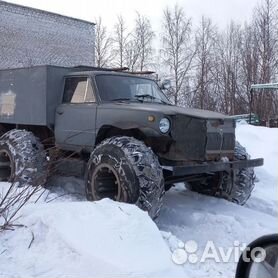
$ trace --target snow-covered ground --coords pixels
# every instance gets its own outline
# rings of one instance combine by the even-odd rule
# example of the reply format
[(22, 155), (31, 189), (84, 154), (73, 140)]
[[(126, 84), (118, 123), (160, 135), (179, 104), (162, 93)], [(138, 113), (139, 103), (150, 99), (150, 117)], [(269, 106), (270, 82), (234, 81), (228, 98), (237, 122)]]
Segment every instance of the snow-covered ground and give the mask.
[[(164, 207), (155, 223), (143, 212), (133, 205), (122, 204), (106, 200), (92, 203), (85, 201), (82, 181), (76, 179), (60, 178), (51, 181), (54, 185), (51, 192), (46, 191), (38, 203), (28, 205), (22, 210), (20, 218), (16, 221), (24, 226), (11, 231), (5, 231), (0, 234), (0, 277), (125, 277), (233, 277), (236, 265), (231, 259), (229, 263), (217, 263), (212, 260), (201, 263), (186, 263), (182, 265), (175, 265), (171, 258), (172, 252), (183, 242), (190, 240), (196, 241), (198, 245), (197, 255), (200, 255), (208, 241), (213, 241), (216, 247), (228, 248), (233, 246), (235, 240), (241, 243), (248, 243), (257, 237), (266, 234), (278, 232), (278, 173), (277, 169), (278, 163), (278, 129), (240, 125), (237, 128), (237, 138), (245, 146), (252, 157), (265, 157), (265, 166), (256, 169), (257, 181), (253, 195), (245, 206), (241, 207), (224, 200), (200, 195), (186, 190), (183, 185), (178, 185), (166, 194)], [(0, 187), (4, 188), (7, 184), (1, 182)]]

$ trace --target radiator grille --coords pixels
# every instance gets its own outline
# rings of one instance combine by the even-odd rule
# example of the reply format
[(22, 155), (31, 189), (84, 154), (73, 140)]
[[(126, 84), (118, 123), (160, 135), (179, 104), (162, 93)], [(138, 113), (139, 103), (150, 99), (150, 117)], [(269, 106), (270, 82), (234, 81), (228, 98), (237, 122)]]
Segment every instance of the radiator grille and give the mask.
[(208, 133), (207, 138), (207, 145), (206, 149), (209, 150), (234, 150), (235, 140), (234, 136), (235, 137), (233, 133), (223, 133), (217, 132), (219, 133)]

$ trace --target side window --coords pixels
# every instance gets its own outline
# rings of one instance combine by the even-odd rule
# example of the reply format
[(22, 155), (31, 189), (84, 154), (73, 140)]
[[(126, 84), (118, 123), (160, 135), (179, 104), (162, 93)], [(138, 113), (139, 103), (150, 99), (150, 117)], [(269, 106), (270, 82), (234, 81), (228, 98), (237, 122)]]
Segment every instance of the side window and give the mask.
[(71, 78), (66, 78), (63, 99), (63, 103), (82, 103), (95, 102), (95, 99), (89, 78), (85, 77), (73, 77)]

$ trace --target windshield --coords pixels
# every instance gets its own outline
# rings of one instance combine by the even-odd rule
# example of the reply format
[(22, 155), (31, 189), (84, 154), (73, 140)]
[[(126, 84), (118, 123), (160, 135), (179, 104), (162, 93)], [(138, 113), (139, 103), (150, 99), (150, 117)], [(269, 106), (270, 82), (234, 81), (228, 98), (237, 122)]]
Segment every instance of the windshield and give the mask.
[(170, 103), (166, 97), (161, 91), (156, 83), (152, 80), (137, 77), (133, 77), (117, 75), (95, 75), (96, 82), (100, 96), (103, 101), (115, 101), (120, 100), (148, 102), (153, 102), (157, 103), (170, 104)]

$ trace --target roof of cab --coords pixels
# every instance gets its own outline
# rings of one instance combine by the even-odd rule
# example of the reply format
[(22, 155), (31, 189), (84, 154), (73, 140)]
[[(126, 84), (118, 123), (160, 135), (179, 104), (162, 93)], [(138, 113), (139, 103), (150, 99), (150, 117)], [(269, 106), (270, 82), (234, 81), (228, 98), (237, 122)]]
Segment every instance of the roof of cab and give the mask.
[(67, 74), (66, 75), (67, 77), (72, 76), (87, 76), (106, 75), (110, 75), (128, 77), (138, 78), (150, 80), (154, 80), (148, 76), (126, 72), (116, 71), (105, 71), (97, 70), (93, 70), (91, 71), (76, 71), (70, 72)]

